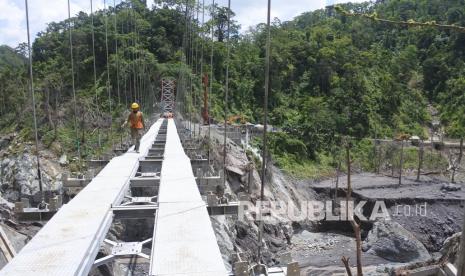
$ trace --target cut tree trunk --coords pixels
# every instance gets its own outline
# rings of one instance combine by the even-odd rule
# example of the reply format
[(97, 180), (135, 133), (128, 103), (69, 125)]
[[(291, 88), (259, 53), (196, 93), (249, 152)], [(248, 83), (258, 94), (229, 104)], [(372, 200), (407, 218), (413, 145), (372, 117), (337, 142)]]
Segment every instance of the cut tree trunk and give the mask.
[(461, 162), (462, 164), (463, 148), (463, 138), (464, 137), (460, 138), (460, 149), (459, 156), (459, 160), (457, 160), (457, 164), (458, 162), (457, 167), (461, 166), (460, 165)]
[(352, 276), (352, 273), (350, 269), (349, 258), (348, 258), (344, 256), (341, 258), (341, 262), (342, 261), (344, 265), (348, 276)]
[(341, 161), (339, 159), (338, 164), (336, 170), (336, 180), (335, 187), (334, 200), (333, 209), (336, 205), (337, 200), (338, 196), (339, 182), (339, 177), (341, 165)]
[(380, 174), (380, 171), (382, 163), (382, 149), (380, 141), (378, 141), (378, 151), (377, 160), (378, 158), (377, 165), (377, 174)]
[(431, 140), (430, 138), (431, 146), (431, 164), (433, 160), (434, 146), (434, 138), (433, 140), (434, 132), (432, 128), (431, 130)]
[(401, 140), (401, 152), (400, 157), (399, 174), (399, 187), (402, 183), (402, 179), (403, 163), (403, 158), (404, 144), (404, 140)]
[(346, 203), (346, 220), (349, 220), (349, 209), (348, 211), (349, 206), (349, 202), (351, 198), (352, 187), (351, 186), (351, 162), (350, 151), (350, 147), (349, 142), (346, 147), (346, 153), (347, 173), (347, 184)]
[(393, 144), (393, 146), (390, 158), (391, 168), (391, 177), (394, 177), (395, 167), (395, 153), (397, 150), (397, 146), (394, 141)]
[(363, 276), (362, 265), (361, 258), (362, 246), (361, 233), (360, 226), (355, 220), (351, 220), (351, 224), (354, 230), (356, 241), (356, 251), (357, 271), (357, 276)]
[[(361, 250), (362, 252), (361, 246), (362, 242), (361, 241), (361, 236), (360, 225), (355, 221), (355, 217), (351, 217), (350, 221), (353, 228), (356, 239), (356, 248), (357, 276), (363, 276), (361, 257)], [(347, 169), (347, 189), (346, 212), (346, 217), (349, 221), (349, 215), (348, 205), (351, 198), (352, 187), (351, 182), (351, 167), (350, 146), (349, 142), (346, 147)]]
[(455, 178), (457, 170), (461, 167), (460, 166), (463, 154), (463, 138), (461, 138), (460, 141), (459, 151), (459, 155), (457, 160), (455, 164), (452, 164), (452, 169), (451, 182), (454, 183), (455, 183)]
[(373, 153), (373, 166), (375, 174), (377, 172), (378, 162), (377, 158), (378, 154), (377, 155), (378, 149), (378, 141), (376, 138), (374, 142)]
[(416, 180), (419, 181), (420, 181), (421, 171), (423, 165), (424, 149), (424, 144), (422, 140), (420, 140), (418, 156), (418, 161), (417, 176)]

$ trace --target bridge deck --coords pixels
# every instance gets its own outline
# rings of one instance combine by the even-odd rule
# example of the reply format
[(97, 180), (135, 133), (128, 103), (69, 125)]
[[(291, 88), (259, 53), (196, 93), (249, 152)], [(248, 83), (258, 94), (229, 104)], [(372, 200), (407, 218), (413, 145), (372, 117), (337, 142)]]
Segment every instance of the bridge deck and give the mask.
[(159, 208), (154, 233), (154, 242), (152, 253), (150, 275), (189, 275), (216, 276), (227, 275), (207, 210), (205, 203), (202, 199), (193, 174), (190, 160), (184, 151), (173, 119), (168, 119), (167, 139), (161, 173), (159, 197)]
[(106, 167), (72, 200), (61, 208), (59, 212), (49, 221), (4, 269), (0, 271), (0, 275), (28, 276), (33, 275), (61, 276), (66, 275), (87, 275), (90, 270), (99, 249), (101, 243), (105, 237), (112, 220), (111, 205), (120, 203), (129, 183), (130, 178), (136, 173), (139, 163), (139, 158), (146, 155), (154, 140), (163, 120), (158, 120), (141, 140), (140, 154), (128, 153), (112, 159)]

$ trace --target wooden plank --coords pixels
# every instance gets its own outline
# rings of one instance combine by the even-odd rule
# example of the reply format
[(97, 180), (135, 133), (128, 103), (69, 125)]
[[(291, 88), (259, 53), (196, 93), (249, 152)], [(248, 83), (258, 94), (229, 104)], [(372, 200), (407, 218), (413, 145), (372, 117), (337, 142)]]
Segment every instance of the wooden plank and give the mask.
[(10, 242), (6, 234), (1, 226), (0, 227), (0, 248), (2, 251), (7, 261), (8, 262), (9, 262), (13, 259), (16, 254), (16, 252), (13, 246)]

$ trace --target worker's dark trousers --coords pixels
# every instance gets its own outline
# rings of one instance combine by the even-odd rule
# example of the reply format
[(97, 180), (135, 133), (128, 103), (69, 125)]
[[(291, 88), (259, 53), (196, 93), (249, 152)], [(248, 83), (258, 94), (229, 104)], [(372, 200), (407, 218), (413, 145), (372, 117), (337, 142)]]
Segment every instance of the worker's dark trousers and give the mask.
[(142, 129), (139, 129), (131, 128), (131, 136), (133, 143), (135, 146), (135, 150), (138, 151), (139, 151), (141, 136), (142, 138)]

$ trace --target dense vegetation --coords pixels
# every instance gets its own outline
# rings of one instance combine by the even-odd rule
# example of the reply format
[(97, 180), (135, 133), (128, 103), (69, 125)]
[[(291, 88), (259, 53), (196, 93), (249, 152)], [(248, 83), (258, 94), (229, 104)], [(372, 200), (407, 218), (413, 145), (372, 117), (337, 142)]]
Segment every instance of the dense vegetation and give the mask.
[(23, 66), (24, 66), (25, 62), (26, 62), (25, 58), (21, 55), (16, 53), (16, 51), (10, 47), (5, 45), (1, 46), (0, 47), (0, 68), (9, 67), (17, 68)]
[[(180, 9), (161, 8), (149, 11), (141, 1), (136, 0), (131, 2), (124, 2), (107, 12), (99, 11), (94, 14), (93, 25), (91, 16), (82, 12), (71, 19), (73, 50), (76, 103), (73, 92), (68, 20), (49, 23), (47, 29), (39, 33), (32, 47), (35, 92), (37, 101), (39, 136), (44, 145), (48, 147), (52, 146), (60, 152), (76, 153), (79, 148), (83, 157), (98, 154), (108, 150), (114, 142), (120, 140), (119, 134), (125, 133), (119, 128), (124, 117), (124, 112), (132, 101), (138, 101), (142, 103), (143, 110), (149, 113), (153, 112), (159, 92), (159, 81), (162, 75), (172, 76), (182, 67), (179, 59), (184, 27), (183, 13)], [(30, 94), (28, 90), (28, 70), (25, 63), (19, 65), (8, 60), (24, 59), (28, 52), (22, 43), (14, 53), (8, 52), (7, 63), (0, 63), (0, 79), (3, 83), (0, 88), (1, 110), (0, 128), (3, 132), (20, 131), (20, 137), (32, 139), (32, 107)], [(95, 52), (95, 76), (94, 69), (92, 26), (94, 26)]]
[[(321, 170), (319, 166), (305, 166), (308, 162), (321, 165), (327, 163), (334, 165), (334, 160), (328, 160), (328, 156), (340, 155), (341, 136), (347, 135), (358, 138), (395, 138), (407, 134), (427, 138), (433, 117), (430, 111), (437, 108), (448, 137), (461, 138), (465, 135), (463, 74), (464, 68), (464, 33), (434, 28), (411, 28), (374, 22), (363, 18), (341, 16), (330, 8), (303, 14), (292, 21), (282, 23), (275, 19), (272, 31), (272, 90), (270, 105), (272, 112), (272, 124), (280, 126), (286, 131), (272, 137), (271, 145), (278, 162), (292, 170), (304, 164), (304, 171), (310, 168)], [(465, 5), (457, 1), (438, 1), (392, 0), (375, 3), (351, 4), (343, 5), (344, 9), (393, 20), (433, 22), (465, 26)], [(264, 34), (258, 30), (253, 31), (241, 40), (233, 57), (242, 65), (232, 74), (240, 81), (234, 89), (239, 96), (233, 104), (236, 110), (244, 112), (252, 118), (258, 119), (256, 110), (260, 110), (262, 84), (262, 63), (248, 62), (249, 56), (243, 54), (245, 49), (252, 49), (263, 57)], [(361, 142), (357, 147), (366, 155), (372, 152), (372, 143)], [(254, 94), (245, 93), (244, 84), (253, 88)], [(360, 157), (364, 160), (373, 160), (373, 156)], [(257, 105), (248, 108), (249, 103)]]
[[(432, 119), (431, 110), (438, 109), (440, 118), (449, 137), (462, 138), (465, 133), (465, 80), (464, 76), (465, 34), (455, 31), (424, 27), (405, 27), (374, 22), (363, 18), (342, 16), (332, 8), (304, 13), (288, 23), (274, 19), (272, 26), (271, 89), (269, 106), (271, 114), (270, 123), (280, 127), (284, 132), (272, 135), (270, 143), (273, 154), (281, 165), (289, 167), (302, 166), (305, 171), (313, 164), (317, 168), (336, 165), (333, 159), (343, 136), (362, 138), (392, 138), (406, 134), (427, 138)], [(209, 53), (212, 42), (201, 37), (208, 37), (212, 26), (215, 34), (213, 68), (212, 114), (216, 120), (222, 120), (225, 76), (227, 9), (216, 7), (214, 17), (202, 30), (197, 19), (193, 28), (193, 44), (186, 35), (185, 6), (179, 1), (159, 1), (156, 7), (148, 9), (138, 0), (119, 4), (108, 16), (110, 99), (106, 89), (105, 14), (100, 11), (94, 17), (97, 84), (94, 86), (92, 48), (91, 19), (88, 14), (81, 13), (72, 19), (76, 85), (78, 99), (79, 141), (91, 153), (97, 142), (96, 129), (110, 129), (110, 115), (116, 120), (131, 100), (141, 100), (145, 107), (152, 106), (153, 96), (158, 95), (159, 79), (164, 75), (176, 77), (188, 75), (193, 81), (196, 96), (193, 102), (200, 103), (200, 80), (198, 74), (202, 45), (204, 49), (204, 72), (209, 72)], [(46, 31), (40, 33), (33, 46), (34, 68), (39, 105), (41, 140), (48, 145), (57, 140), (73, 150), (73, 115), (68, 33), (67, 21), (50, 24)], [(231, 33), (230, 87), (230, 115), (243, 115), (250, 122), (261, 123), (263, 106), (265, 25), (261, 24), (242, 34), (238, 32), (239, 27), (234, 20)], [(433, 21), (465, 26), (465, 4), (454, 0), (391, 0), (368, 3), (343, 5), (345, 10), (370, 14), (393, 20)], [(0, 78), (3, 84), (0, 88), (1, 110), (0, 129), (25, 129), (30, 125), (29, 98), (26, 87), (26, 72), (24, 67), (0, 64)], [(358, 144), (360, 155), (369, 160), (372, 145), (363, 141)], [(190, 44), (195, 47), (191, 57), (183, 55)], [(196, 114), (201, 114), (198, 104), (193, 107)], [(189, 72), (185, 64), (186, 60), (193, 67)], [(115, 10), (117, 35), (114, 28)], [(116, 56), (115, 37), (119, 52)], [(111, 137), (105, 137), (107, 145)]]

